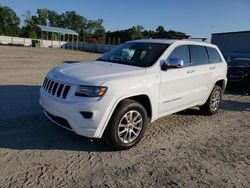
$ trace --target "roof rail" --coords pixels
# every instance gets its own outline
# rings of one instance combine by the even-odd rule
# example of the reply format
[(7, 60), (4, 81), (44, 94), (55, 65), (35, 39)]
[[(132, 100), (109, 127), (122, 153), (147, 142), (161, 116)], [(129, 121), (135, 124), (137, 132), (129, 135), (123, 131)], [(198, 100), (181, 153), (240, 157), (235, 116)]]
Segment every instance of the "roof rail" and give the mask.
[[(197, 41), (208, 42), (208, 39), (206, 38), (189, 38), (186, 40), (192, 40)], [(184, 40), (185, 40), (185, 39), (184, 38)]]

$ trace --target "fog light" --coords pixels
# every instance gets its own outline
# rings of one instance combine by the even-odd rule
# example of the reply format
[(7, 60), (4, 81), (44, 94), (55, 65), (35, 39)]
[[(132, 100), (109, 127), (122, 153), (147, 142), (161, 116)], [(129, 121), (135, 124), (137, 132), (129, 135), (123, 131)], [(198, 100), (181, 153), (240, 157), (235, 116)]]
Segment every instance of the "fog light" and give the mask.
[(92, 112), (80, 112), (83, 117), (87, 119), (88, 119), (92, 118), (93, 114)]

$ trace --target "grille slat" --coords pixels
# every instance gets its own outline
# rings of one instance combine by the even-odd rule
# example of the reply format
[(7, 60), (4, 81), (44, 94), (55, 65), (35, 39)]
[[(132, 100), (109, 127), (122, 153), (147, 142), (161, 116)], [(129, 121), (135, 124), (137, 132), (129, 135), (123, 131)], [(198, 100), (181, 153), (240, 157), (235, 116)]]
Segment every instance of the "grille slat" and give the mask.
[(61, 99), (63, 97), (63, 93), (65, 88), (65, 85), (63, 85), (62, 91), (60, 95)]
[(46, 92), (47, 91), (51, 81), (49, 79), (45, 88)]
[(47, 78), (46, 77), (43, 83), (43, 86), (44, 88), (47, 82)]
[(66, 87), (65, 85), (65, 88), (63, 92), (63, 98), (66, 98), (70, 88), (71, 87), (67, 85)]
[(55, 81), (54, 86), (52, 90), (52, 95), (55, 95), (56, 90), (58, 86), (58, 82), (57, 84)]
[(48, 79), (47, 78), (44, 86), (44, 89), (48, 83)]
[(51, 95), (55, 86), (55, 82), (53, 82), (50, 93)]
[(60, 85), (60, 83), (58, 83), (54, 96), (55, 94), (56, 96)]
[(65, 99), (66, 99), (70, 89), (70, 86), (56, 81), (51, 80), (46, 77), (43, 83), (43, 86), (42, 86), (45, 92), (49, 93), (51, 95)]
[(60, 97), (61, 95), (62, 90), (63, 88), (63, 84), (60, 84), (57, 92), (57, 97)]
[(48, 93), (50, 93), (53, 85), (54, 83), (54, 81), (52, 81), (48, 89)]

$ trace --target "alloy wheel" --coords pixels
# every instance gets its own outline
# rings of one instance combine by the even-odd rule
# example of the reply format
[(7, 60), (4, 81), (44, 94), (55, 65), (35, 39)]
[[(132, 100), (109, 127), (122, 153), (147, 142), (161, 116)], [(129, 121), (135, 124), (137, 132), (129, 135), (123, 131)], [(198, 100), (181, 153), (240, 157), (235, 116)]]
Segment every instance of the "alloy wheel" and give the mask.
[(119, 138), (122, 142), (127, 144), (133, 142), (140, 135), (143, 125), (143, 120), (141, 115), (138, 111), (134, 110), (133, 110), (126, 112), (121, 119), (119, 124), (118, 127), (118, 136)]

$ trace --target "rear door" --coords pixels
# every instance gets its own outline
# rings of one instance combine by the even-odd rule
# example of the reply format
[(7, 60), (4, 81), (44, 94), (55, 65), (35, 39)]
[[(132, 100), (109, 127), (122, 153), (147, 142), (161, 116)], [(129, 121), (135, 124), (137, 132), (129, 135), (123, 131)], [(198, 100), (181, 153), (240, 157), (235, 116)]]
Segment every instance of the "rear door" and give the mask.
[(209, 56), (210, 70), (212, 71), (213, 77), (215, 77), (219, 75), (224, 75), (225, 73), (225, 69), (227, 68), (220, 56), (217, 50), (218, 49), (216, 49), (212, 47), (205, 47), (207, 48), (208, 56)]
[(194, 71), (192, 74), (193, 78), (195, 82), (194, 89), (195, 95), (194, 95), (197, 100), (197, 102), (200, 102), (205, 100), (207, 96), (210, 91), (212, 80), (212, 71), (216, 68), (211, 68), (209, 61), (207, 50), (205, 46), (195, 45), (190, 45), (191, 61), (191, 68), (192, 66)]

